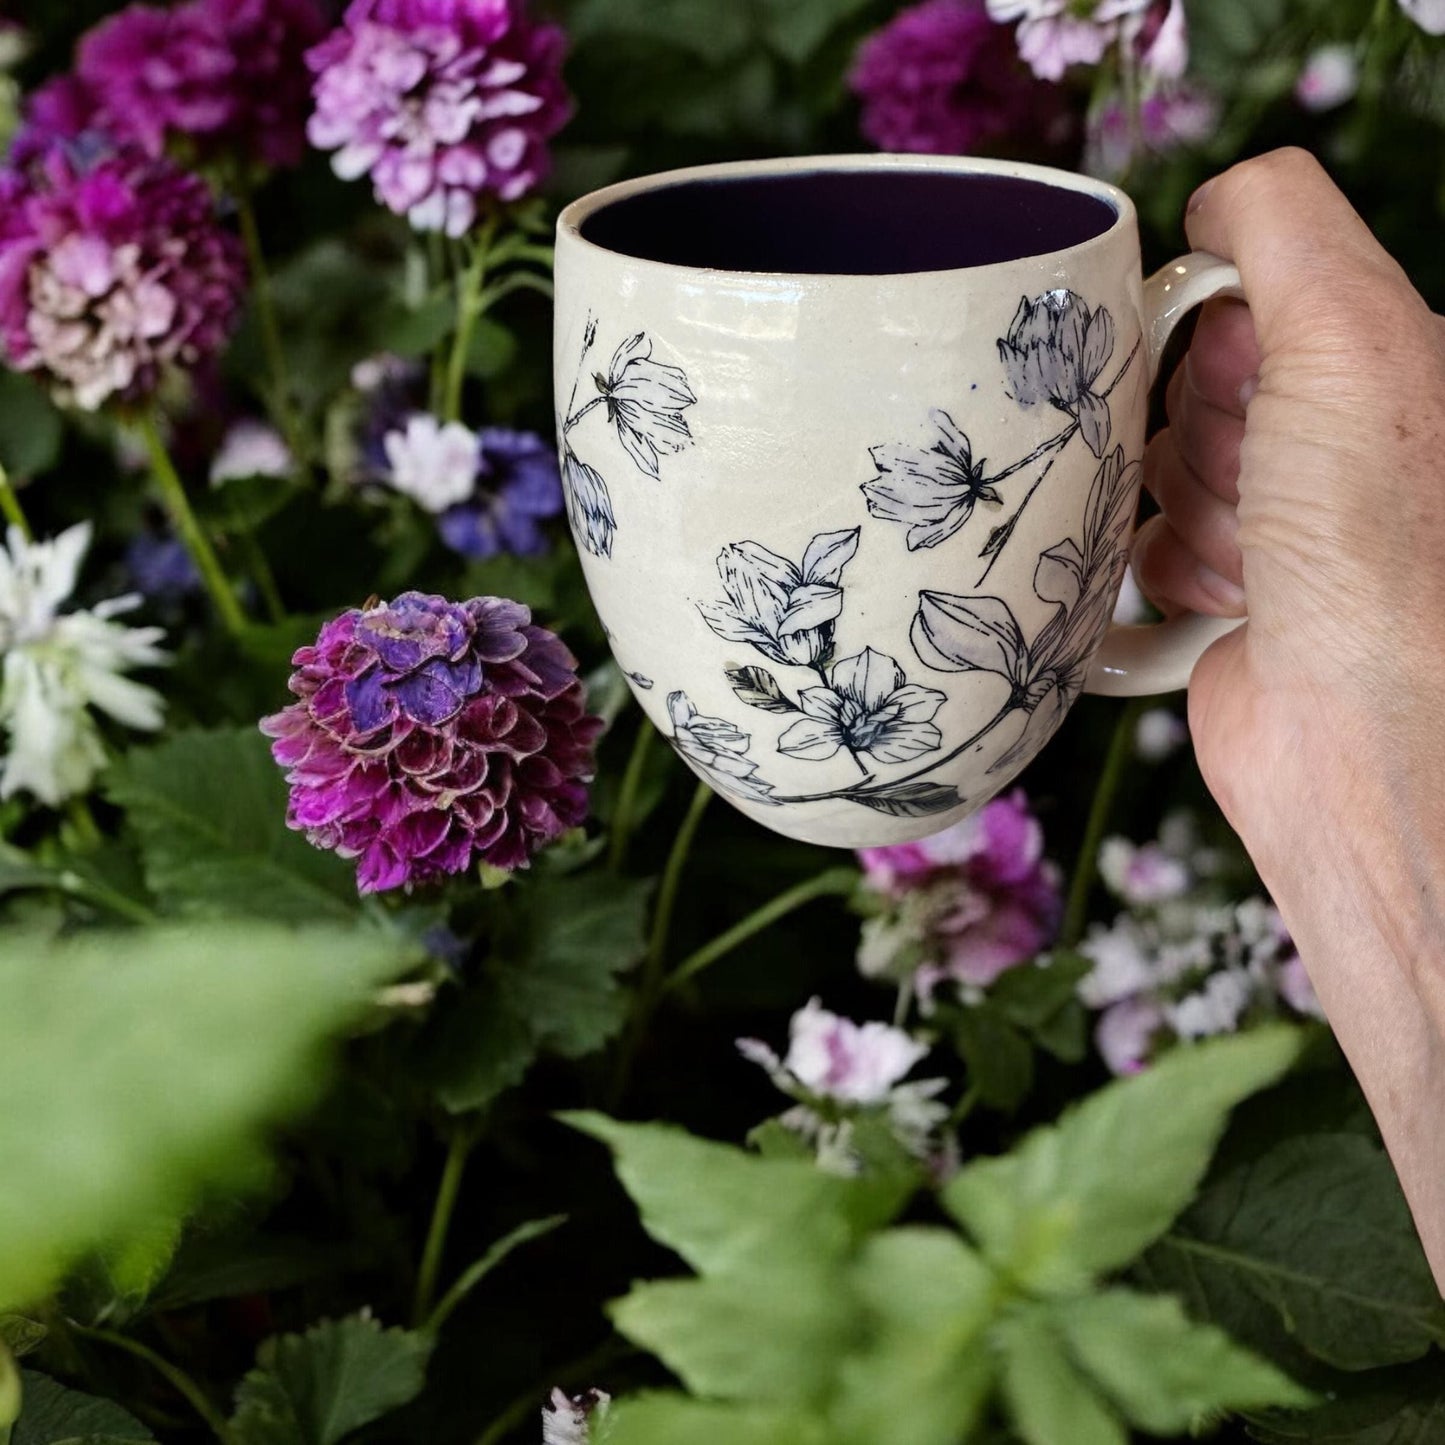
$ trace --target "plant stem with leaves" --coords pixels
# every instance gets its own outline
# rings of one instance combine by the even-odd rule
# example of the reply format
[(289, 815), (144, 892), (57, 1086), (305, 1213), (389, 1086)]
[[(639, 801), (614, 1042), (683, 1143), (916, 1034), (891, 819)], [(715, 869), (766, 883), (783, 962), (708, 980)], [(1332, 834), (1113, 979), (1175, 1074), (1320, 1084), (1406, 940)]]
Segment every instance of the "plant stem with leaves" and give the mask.
[(453, 1127), (418, 1272), (413, 1310), (413, 1324), (419, 1328), (427, 1321), (431, 1312), (449, 1231), (467, 1162), (479, 1136), (475, 1123), (463, 1121)]
[(609, 865), (615, 870), (620, 869), (625, 858), (647, 759), (656, 733), (650, 719), (643, 715), (621, 784), (616, 806), (613, 813), (609, 851)]
[(456, 422), (461, 420), (462, 396), (471, 344), (476, 324), (485, 310), (487, 299), (483, 295), (483, 287), (498, 222), (497, 213), (491, 213), (484, 221), (471, 247), (468, 263), (457, 277), (457, 323), (446, 373), (442, 412), (444, 421)]

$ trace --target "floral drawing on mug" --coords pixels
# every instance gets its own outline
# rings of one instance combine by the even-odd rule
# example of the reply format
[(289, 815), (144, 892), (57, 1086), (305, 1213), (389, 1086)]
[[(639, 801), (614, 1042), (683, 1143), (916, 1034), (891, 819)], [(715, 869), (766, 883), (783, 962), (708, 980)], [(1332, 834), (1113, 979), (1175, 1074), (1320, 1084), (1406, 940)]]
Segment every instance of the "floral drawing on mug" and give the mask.
[(667, 706), (672, 728), (671, 742), (678, 753), (706, 774), (710, 783), (722, 791), (772, 806), (780, 801), (772, 796), (773, 788), (758, 775), (757, 765), (748, 758), (751, 736), (722, 718), (701, 715), (684, 691), (679, 690), (668, 694)]
[(1023, 297), (1007, 335), (997, 341), (1007, 394), (1026, 412), (1045, 405), (1069, 418), (1068, 424), (1022, 459), (990, 473), (986, 461), (974, 457), (974, 445), (948, 412), (936, 408), (928, 414), (938, 436), (927, 448), (888, 443), (869, 449), (878, 474), (861, 486), (872, 516), (906, 526), (909, 551), (937, 546), (965, 527), (980, 505), (994, 512), (1006, 505), (1002, 485), (1043, 461), (1044, 465), (1011, 515), (992, 529), (978, 556), (987, 563), (978, 581), (981, 586), (1012, 537), (1022, 515), (1069, 443), (1079, 435), (1096, 457), (1104, 458), (1113, 432), (1108, 398), (1131, 368), (1141, 347), (1138, 342), (1106, 385), (1103, 379), (1116, 348), (1115, 322), (1106, 307), (1091, 308), (1074, 292), (1062, 288), (1032, 299)]
[(594, 410), (605, 406), (605, 418), (634, 465), (652, 480), (660, 480), (660, 457), (679, 453), (694, 441), (683, 411), (698, 401), (682, 369), (653, 359), (653, 342), (646, 332), (635, 333), (618, 344), (606, 372), (595, 372), (592, 379), (597, 394), (578, 407), (577, 398), (588, 357), (597, 337), (597, 321), (590, 316), (584, 329), (583, 346), (565, 418), (559, 418), (562, 472), (569, 521), (583, 547), (594, 556), (610, 557), (618, 524), (607, 484), (598, 469), (580, 458), (570, 439), (573, 430)]

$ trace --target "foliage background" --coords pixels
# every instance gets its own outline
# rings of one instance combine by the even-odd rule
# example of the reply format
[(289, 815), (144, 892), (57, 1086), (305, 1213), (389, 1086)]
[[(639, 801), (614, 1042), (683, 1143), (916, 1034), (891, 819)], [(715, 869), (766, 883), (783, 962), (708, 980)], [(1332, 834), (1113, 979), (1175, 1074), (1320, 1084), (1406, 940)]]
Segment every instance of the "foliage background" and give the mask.
[[(878, 994), (853, 971), (858, 920), (838, 904), (816, 905), (770, 930), (669, 1004), (648, 1032), (621, 1098), (613, 1087), (625, 999), (618, 983), (642, 949), (646, 905), (689, 800), (684, 772), (660, 747), (649, 756), (624, 885), (562, 849), (522, 885), (455, 901), (451, 923), (482, 940), (434, 1013), (356, 1036), (316, 1113), (280, 1137), (279, 1164), (260, 1193), (206, 1210), (153, 1279), (93, 1261), (67, 1286), (64, 1314), (149, 1340), (225, 1395), (251, 1368), (263, 1340), (368, 1309), (388, 1324), (409, 1318), (416, 1265), (456, 1108), (486, 1104), (447, 1254), (454, 1273), (523, 1221), (564, 1214), (569, 1221), (502, 1264), (448, 1320), (417, 1399), (366, 1428), (371, 1442), (535, 1440), (537, 1407), (552, 1383), (622, 1390), (665, 1381), (662, 1368), (613, 1334), (600, 1305), (675, 1263), (643, 1233), (601, 1150), (552, 1118), (580, 1105), (669, 1120), (710, 1138), (740, 1140), (778, 1104), (764, 1076), (737, 1060), (736, 1036), (780, 1037), (787, 1015), (813, 992), (855, 1018), (878, 1012)], [(569, 549), (543, 564), (462, 564), (439, 548), (427, 519), (400, 509), (382, 517), (303, 493), (279, 500), (257, 489), (247, 503), (294, 620), (250, 633), (239, 659), (184, 615), (185, 657), (168, 684), (172, 735), (154, 754), (139, 749), (110, 773), (99, 813), (112, 841), (81, 863), (62, 838), (51, 862), (145, 905), (205, 913), (244, 905), (280, 917), (357, 925), (348, 871), (279, 830), (284, 789), (249, 721), (281, 702), (288, 654), (325, 613), (407, 584), (457, 597), (489, 591), (530, 602), (594, 670), (606, 652)], [(1308, 1234), (1286, 1271), (1253, 1282), (1162, 1246), (1136, 1270), (1334, 1398), (1319, 1416), (1254, 1428), (1256, 1438), (1417, 1445), (1445, 1439), (1445, 1370), (1437, 1348), (1406, 1364), (1440, 1334), (1439, 1320), (1419, 1305), (1420, 1262), (1362, 1100), (1340, 1062), (1322, 1042), (1307, 1072), (1240, 1111), (1189, 1228), (1224, 1243), (1334, 1199), (1340, 1206)], [(1445, 88), (1413, 54), (1394, 8), (1355, 0), (1202, 0), (1190, 7), (1195, 75), (1227, 98), (1227, 116), (1209, 146), (1131, 175), (1153, 261), (1183, 249), (1178, 219), (1190, 189), (1220, 165), (1286, 143), (1316, 151), (1437, 309), (1445, 304)], [(567, 75), (578, 102), (548, 193), (555, 203), (622, 176), (715, 159), (862, 148), (844, 74), (858, 41), (896, 11), (878, 0), (570, 0), (553, 6), (574, 39)], [(294, 367), (319, 417), (356, 359), (381, 348), (424, 351), (448, 321), (406, 282), (407, 235), (314, 155), (301, 171), (275, 179), (259, 199)], [(39, 531), (97, 518), (99, 582), (119, 577), (120, 546), (142, 516), (138, 489), (118, 483), (113, 450), (97, 429), (62, 425), (27, 381), (0, 375), (0, 455), (18, 477), (46, 475), (25, 497)], [(671, 952), (680, 958), (783, 889), (838, 864), (837, 856), (767, 835), (720, 806), (710, 811), (690, 862)], [(513, 296), (483, 326), (471, 360), (488, 421), (551, 428), (549, 310), (541, 297)], [(1086, 699), (1026, 781), (1057, 859), (1070, 865), (1116, 716), (1115, 705)], [(103, 1393), (173, 1417), (161, 1438), (196, 1439), (172, 1390), (129, 1355), (69, 1342), (56, 1329), (37, 1359)], [(1359, 101), (1326, 117), (1305, 114), (1290, 97), (1302, 59), (1317, 42), (1353, 38), (1375, 26)], [(1036, 1081), (1019, 1113), (983, 1115), (969, 1127), (970, 1152), (996, 1152), (1106, 1075), (1039, 1056)], [(1123, 781), (1112, 826), (1147, 838), (1169, 804), (1204, 805), (1188, 756)], [(21, 76), (38, 78), (66, 65), (75, 35), (114, 5), (76, 0), (18, 14), (38, 40)], [(88, 919), (85, 887), (66, 902), (15, 887), (6, 921), (8, 952), (23, 926)], [(626, 712), (604, 743), (594, 809), (605, 829), (636, 731)], [(368, 1371), (369, 1326), (351, 1324), (358, 1339), (336, 1349), (374, 1383), (409, 1367), (401, 1346)], [(238, 395), (260, 364), (251, 321), (226, 362)], [(0, 804), (0, 835), (22, 846), (33, 841), (16, 806)], [(244, 1441), (323, 1438), (272, 1422), (240, 1434)], [(615, 673), (595, 678), (610, 708), (623, 706)], [(1148, 1169), (1120, 1140), (1119, 1169)], [(84, 1433), (126, 1439), (113, 1419)], [(417, 907), (410, 932), (442, 920)]]

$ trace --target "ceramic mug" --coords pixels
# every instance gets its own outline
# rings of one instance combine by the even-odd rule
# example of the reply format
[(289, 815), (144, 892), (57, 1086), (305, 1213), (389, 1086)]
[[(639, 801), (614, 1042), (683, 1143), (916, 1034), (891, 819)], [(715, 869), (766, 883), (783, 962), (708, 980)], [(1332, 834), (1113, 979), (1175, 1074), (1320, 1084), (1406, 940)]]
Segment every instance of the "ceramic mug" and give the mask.
[(910, 841), (945, 828), (995, 795), (1035, 756), (1082, 691), (1148, 695), (1184, 686), (1202, 650), (1235, 623), (1188, 617), (1150, 627), (1110, 626), (1138, 503), (1148, 398), (1165, 342), (1185, 312), (1216, 294), (1240, 295), (1235, 268), (1198, 253), (1143, 281), (1135, 208), (1118, 189), (1073, 174), (1005, 162), (875, 155), (735, 163), (682, 170), (614, 185), (569, 205), (557, 222), (555, 351), (558, 428), (568, 513), (594, 603), (642, 707), (695, 772), (750, 817), (794, 839), (852, 848)]

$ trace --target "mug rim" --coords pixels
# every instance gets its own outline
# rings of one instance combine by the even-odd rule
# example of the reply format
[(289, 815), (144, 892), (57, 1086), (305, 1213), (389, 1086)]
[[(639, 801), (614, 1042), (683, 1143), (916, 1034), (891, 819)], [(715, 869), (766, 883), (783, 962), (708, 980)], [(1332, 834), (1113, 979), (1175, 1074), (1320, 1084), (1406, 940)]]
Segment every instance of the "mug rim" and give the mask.
[[(782, 157), (713, 163), (658, 172), (610, 184), (573, 200), (558, 214), (556, 238), (599, 258), (605, 257), (646, 271), (679, 278), (704, 276), (742, 280), (799, 282), (902, 280), (906, 278), (985, 276), (1030, 261), (1081, 254), (1115, 243), (1120, 235), (1137, 231), (1136, 207), (1130, 197), (1117, 187), (1091, 177), (1053, 167), (988, 158), (866, 152), (835, 155)], [(1055, 188), (1086, 194), (1112, 207), (1115, 221), (1101, 233), (1072, 245), (972, 266), (886, 272), (800, 272), (722, 268), (659, 261), (604, 246), (582, 235), (582, 225), (602, 210), (636, 196), (704, 181), (772, 177), (815, 172), (854, 173), (871, 171), (985, 175), (1036, 182)]]

